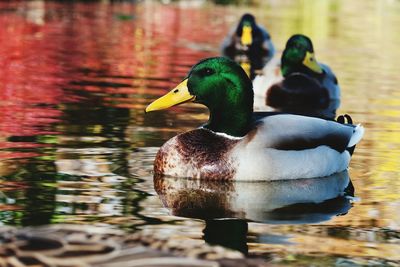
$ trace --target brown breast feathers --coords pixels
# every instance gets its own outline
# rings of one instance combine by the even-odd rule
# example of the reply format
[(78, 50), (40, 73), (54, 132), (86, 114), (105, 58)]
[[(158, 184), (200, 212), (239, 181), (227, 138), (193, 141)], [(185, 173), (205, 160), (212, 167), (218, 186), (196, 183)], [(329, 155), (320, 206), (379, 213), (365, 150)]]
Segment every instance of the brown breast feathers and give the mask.
[(168, 174), (168, 171), (177, 167), (184, 168), (191, 168), (198, 171), (200, 178), (205, 179), (227, 179), (232, 178), (234, 174), (234, 170), (232, 167), (232, 160), (228, 155), (228, 154), (232, 148), (239, 140), (230, 139), (214, 133), (205, 129), (197, 129), (179, 135), (169, 141), (161, 148), (156, 157), (154, 169), (155, 173), (162, 174)]

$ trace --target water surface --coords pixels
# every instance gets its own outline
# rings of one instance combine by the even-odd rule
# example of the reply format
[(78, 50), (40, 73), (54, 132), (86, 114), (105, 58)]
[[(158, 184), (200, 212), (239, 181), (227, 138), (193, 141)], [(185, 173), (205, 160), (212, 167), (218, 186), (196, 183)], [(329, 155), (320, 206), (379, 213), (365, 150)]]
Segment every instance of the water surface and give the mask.
[[(65, 223), (110, 225), (132, 232), (145, 228), (226, 245), (251, 255), (259, 255), (287, 265), (312, 264), (324, 266), (337, 264), (399, 264), (400, 236), (400, 95), (399, 91), (400, 33), (400, 1), (307, 1), (269, 1), (258, 7), (251, 8), (227, 6), (197, 5), (185, 3), (166, 5), (151, 1), (136, 3), (60, 3), (40, 1), (0, 3), (0, 220), (2, 224), (20, 226)], [(179, 82), (193, 64), (205, 57), (219, 55), (219, 44), (228, 30), (244, 12), (252, 11), (259, 21), (268, 28), (276, 47), (281, 51), (288, 37), (300, 32), (313, 38), (317, 59), (330, 65), (337, 75), (342, 89), (342, 100), (338, 113), (349, 113), (357, 123), (362, 123), (366, 129), (365, 137), (357, 148), (345, 178), (331, 177), (326, 179), (351, 179), (355, 189), (354, 197), (341, 197), (312, 205), (296, 205), (301, 199), (288, 200), (286, 189), (293, 187), (309, 189), (307, 181), (284, 185), (201, 184), (191, 181), (163, 181), (173, 186), (167, 199), (153, 182), (152, 163), (158, 147), (178, 133), (197, 127), (207, 119), (207, 111), (201, 106), (187, 104), (162, 112), (143, 114), (144, 106)], [(243, 202), (258, 193), (260, 209), (252, 202), (246, 207)], [(187, 199), (171, 206), (176, 192)], [(192, 199), (194, 190), (208, 193), (201, 199)], [(234, 217), (234, 220), (211, 220), (215, 217)], [(279, 194), (273, 195), (270, 188), (275, 188)], [(226, 239), (227, 236), (237, 236), (236, 240)], [(210, 213), (210, 203), (217, 207)]]

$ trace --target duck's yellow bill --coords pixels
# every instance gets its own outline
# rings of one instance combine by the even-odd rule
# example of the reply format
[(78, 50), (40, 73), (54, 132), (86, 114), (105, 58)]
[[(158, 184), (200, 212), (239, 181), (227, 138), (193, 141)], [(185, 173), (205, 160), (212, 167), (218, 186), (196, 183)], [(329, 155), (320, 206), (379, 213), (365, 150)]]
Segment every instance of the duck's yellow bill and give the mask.
[(251, 69), (251, 66), (249, 62), (241, 62), (240, 65), (244, 70), (246, 73), (249, 78), (251, 73), (251, 71), (250, 73)]
[(196, 97), (190, 94), (188, 89), (187, 84), (188, 79), (183, 80), (179, 85), (163, 96), (159, 98), (146, 107), (145, 111), (148, 112), (165, 109), (185, 102), (193, 101)]
[(242, 45), (251, 45), (252, 43), (252, 27), (250, 26), (245, 25), (244, 27), (243, 25), (242, 32), (241, 41)]
[(314, 53), (306, 52), (306, 55), (303, 61), (303, 64), (307, 67), (313, 71), (317, 73), (322, 73), (323, 71), (321, 67), (316, 60), (315, 57)]

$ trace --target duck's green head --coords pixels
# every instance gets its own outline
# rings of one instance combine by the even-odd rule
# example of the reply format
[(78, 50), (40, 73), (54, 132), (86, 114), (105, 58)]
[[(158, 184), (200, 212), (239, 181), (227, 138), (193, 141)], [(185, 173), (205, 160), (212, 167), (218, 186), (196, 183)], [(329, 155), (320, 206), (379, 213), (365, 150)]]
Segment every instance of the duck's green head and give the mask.
[(209, 121), (204, 127), (216, 132), (220, 132), (235, 136), (244, 136), (248, 131), (250, 126), (253, 109), (253, 96), (252, 83), (242, 68), (236, 63), (229, 59), (222, 57), (216, 57), (203, 60), (193, 66), (187, 77), (175, 88), (165, 95), (151, 103), (146, 109), (147, 112), (164, 109), (183, 103), (191, 101), (205, 105), (210, 111), (210, 117)]
[(294, 72), (321, 74), (323, 71), (321, 67), (318, 63), (315, 58), (314, 52), (313, 45), (311, 41), (306, 35), (296, 34), (291, 37), (287, 42), (285, 49), (283, 52), (281, 60), (281, 70), (284, 77)]

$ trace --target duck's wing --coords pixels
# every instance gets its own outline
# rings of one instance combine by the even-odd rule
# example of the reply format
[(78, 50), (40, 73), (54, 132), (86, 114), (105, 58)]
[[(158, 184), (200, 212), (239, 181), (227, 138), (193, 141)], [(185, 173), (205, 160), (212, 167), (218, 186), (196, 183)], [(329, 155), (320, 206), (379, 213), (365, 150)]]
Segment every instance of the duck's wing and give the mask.
[(247, 135), (243, 141), (250, 147), (258, 148), (262, 147), (267, 148), (272, 148), (280, 150), (302, 150), (315, 148), (321, 146), (327, 146), (339, 152), (342, 152), (358, 143), (361, 139), (365, 129), (360, 125), (353, 127), (335, 122), (311, 117), (287, 114), (280, 114), (278, 115), (268, 116), (260, 120), (254, 129)]
[(276, 111), (255, 111), (257, 112), (253, 112), (252, 118), (253, 118), (254, 125), (258, 124), (261, 119), (262, 121), (265, 117), (278, 115), (281, 114), (287, 114), (287, 113)]
[(341, 93), (340, 94), (340, 89), (337, 78), (336, 76), (328, 65), (324, 64), (320, 64), (322, 67), (325, 73), (325, 77), (323, 78), (322, 83), (323, 87), (327, 89), (328, 90), (330, 99), (335, 99), (339, 101), (340, 101), (340, 97)]

